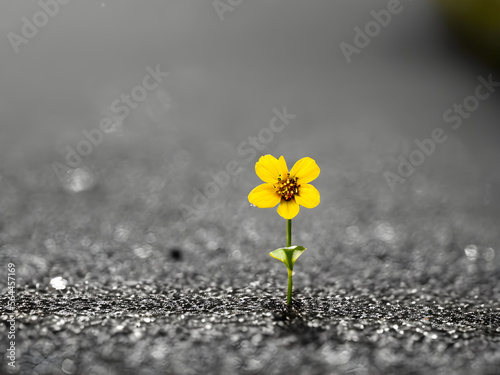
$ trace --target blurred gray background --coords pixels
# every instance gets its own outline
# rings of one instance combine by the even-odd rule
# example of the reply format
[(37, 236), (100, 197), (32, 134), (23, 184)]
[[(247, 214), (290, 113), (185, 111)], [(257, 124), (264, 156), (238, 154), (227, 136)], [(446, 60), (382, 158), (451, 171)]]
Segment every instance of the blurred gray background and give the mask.
[[(0, 8), (0, 176), (5, 244), (25, 236), (42, 241), (53, 237), (47, 226), (70, 225), (72, 230), (106, 236), (117, 231), (125, 220), (146, 228), (169, 226), (164, 217), (185, 222), (186, 216), (179, 213), (184, 204), (192, 207), (197, 188), (201, 192), (212, 179), (210, 174), (224, 170), (227, 163), (235, 159), (244, 170), (210, 201), (203, 213), (210, 221), (222, 221), (214, 212), (221, 207), (222, 217), (233, 217), (238, 212), (248, 213), (247, 193), (259, 182), (252, 169), (259, 154), (285, 155), (290, 165), (302, 156), (314, 157), (323, 170), (317, 184), (324, 201), (314, 212), (333, 219), (331, 225), (344, 235), (345, 228), (365, 218), (368, 226), (379, 220), (402, 220), (394, 212), (411, 200), (413, 205), (448, 206), (447, 218), (454, 217), (454, 204), (467, 213), (498, 216), (498, 102), (498, 92), (493, 94), (454, 132), (442, 117), (452, 105), (475, 93), (479, 75), (488, 78), (493, 69), (465, 52), (453, 38), (435, 1), (400, 1), (400, 12), (348, 64), (339, 44), (354, 44), (355, 27), (363, 28), (374, 19), (370, 12), (387, 9), (388, 1), (264, 1), (250, 0), (228, 3), (218, 13), (212, 1), (73, 1), (59, 8), (35, 34), (13, 49), (12, 34), (23, 35), (26, 21), (44, 23), (40, 4), (33, 1), (1, 1)], [(414, 174), (392, 192), (383, 173), (397, 171), (398, 159), (416, 149), (414, 140), (428, 138), (436, 127), (444, 128), (448, 137)], [(111, 104), (141, 84), (149, 66), (170, 73), (155, 90), (148, 91), (146, 99), (121, 121), (110, 109)], [(60, 182), (53, 171), (54, 162), (64, 165), (68, 149), (76, 150), (85, 130), (92, 132), (107, 115), (113, 121), (109, 130), (76, 169), (66, 169)], [(297, 116), (249, 159), (237, 147), (270, 125), (274, 109), (284, 109)], [(87, 217), (74, 208), (79, 194), (89, 192), (84, 201), (93, 202)], [(270, 210), (251, 210), (252, 217), (280, 223)], [(488, 238), (476, 233), (486, 246), (497, 246), (497, 229), (490, 228)], [(313, 211), (303, 210), (304, 222), (313, 217)], [(470, 235), (460, 246), (475, 242), (475, 235)], [(436, 214), (423, 211), (419, 220)], [(409, 215), (415, 214), (407, 205)]]
[[(89, 0), (61, 5), (58, 13), (26, 44), (21, 44), (16, 55), (7, 37), (9, 31), (21, 35), (22, 16), (31, 20), (40, 7), (35, 1), (2, 1), (0, 5), (0, 57), (0, 148), (3, 161), (76, 145), (81, 138), (80, 130), (96, 128), (112, 102), (141, 82), (147, 66), (159, 66), (171, 75), (161, 83), (163, 107), (151, 96), (122, 123), (124, 141), (159, 147), (175, 137), (196, 146), (197, 154), (190, 150), (197, 162), (204, 163), (203, 149), (210, 153), (222, 143), (233, 148), (268, 124), (274, 108), (286, 107), (298, 118), (267, 147), (263, 153), (273, 153), (288, 141), (297, 145), (291, 155), (313, 155), (321, 150), (337, 150), (343, 158), (362, 163), (369, 149), (381, 144), (384, 150), (394, 147), (394, 157), (399, 154), (394, 142), (426, 138), (436, 126), (446, 127), (442, 119), (443, 111), (474, 92), (477, 76), (491, 73), (488, 67), (474, 63), (455, 46), (447, 33), (437, 7), (432, 1), (401, 1), (402, 11), (348, 64), (339, 47), (340, 42), (353, 43), (355, 26), (362, 28), (372, 19), (369, 11), (387, 9), (387, 1), (244, 1), (224, 13), (222, 22), (211, 1), (99, 1)], [(438, 153), (448, 153), (463, 146), (464, 157), (484, 168), (496, 158), (498, 100), (497, 96), (482, 103), (480, 108)], [(111, 134), (99, 148), (111, 147), (114, 140)]]

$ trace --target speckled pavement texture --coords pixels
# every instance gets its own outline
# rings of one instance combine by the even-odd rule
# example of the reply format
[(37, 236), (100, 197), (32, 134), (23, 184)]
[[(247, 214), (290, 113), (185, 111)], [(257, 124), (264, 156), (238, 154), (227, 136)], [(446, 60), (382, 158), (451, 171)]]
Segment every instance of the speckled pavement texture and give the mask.
[[(168, 179), (168, 172), (155, 169), (154, 159), (125, 160), (112, 167), (101, 164), (73, 176), (65, 190), (51, 178), (49, 169), (26, 167), (14, 174), (5, 168), (0, 181), (2, 194), (0, 205), (7, 214), (1, 222), (1, 264), (14, 263), (16, 270), (16, 374), (295, 374), (498, 374), (500, 369), (500, 288), (497, 282), (500, 260), (494, 247), (499, 240), (495, 204), (485, 204), (485, 192), (465, 177), (451, 183), (448, 175), (416, 174), (392, 194), (380, 174), (339, 163), (325, 153), (317, 157), (323, 172), (315, 183), (322, 194), (322, 203), (316, 210), (302, 210), (294, 221), (293, 242), (309, 247), (295, 266), (295, 297), (292, 310), (285, 307), (286, 268), (267, 254), (285, 240), (285, 222), (271, 209), (250, 208), (245, 196), (257, 180), (250, 169), (237, 179), (195, 219), (186, 221), (178, 209), (183, 194), (176, 198), (170, 191), (185, 191), (192, 182), (188, 174), (204, 173), (190, 160), (184, 178)], [(2, 347), (8, 330), (7, 294), (1, 296)], [(11, 373), (3, 358), (1, 373)], [(122, 183), (132, 177), (145, 184)], [(43, 190), (32, 183), (46, 180)], [(447, 168), (459, 168), (448, 160)]]

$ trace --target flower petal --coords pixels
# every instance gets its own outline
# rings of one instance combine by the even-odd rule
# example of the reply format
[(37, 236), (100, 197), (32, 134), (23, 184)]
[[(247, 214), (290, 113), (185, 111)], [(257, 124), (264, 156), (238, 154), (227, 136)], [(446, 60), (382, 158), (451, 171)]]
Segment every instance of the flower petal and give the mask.
[(287, 176), (288, 172), (288, 170), (286, 162), (283, 156), (279, 156), (281, 157), (278, 160), (279, 164), (280, 172), (282, 175), (283, 176)]
[(261, 180), (273, 184), (277, 182), (279, 175), (283, 173), (283, 167), (286, 168), (286, 163), (283, 158), (277, 159), (271, 155), (260, 156), (260, 160), (256, 163), (255, 168), (256, 173)]
[(280, 204), (281, 197), (276, 191), (274, 186), (267, 183), (265, 183), (258, 186), (252, 190), (249, 194), (248, 198), (250, 203), (260, 208), (266, 208), (275, 207), (279, 202)]
[(293, 199), (289, 200), (290, 201), (281, 200), (281, 202), (277, 210), (278, 214), (283, 217), (283, 218), (288, 220), (293, 218), (299, 213), (300, 207), (298, 203)]
[(304, 157), (296, 162), (292, 169), (290, 173), (291, 177), (298, 177), (298, 183), (302, 185), (307, 183), (313, 180), (318, 177), (320, 173), (320, 169), (315, 160), (309, 157)]
[(299, 193), (294, 196), (295, 199), (298, 204), (307, 208), (313, 208), (317, 206), (320, 202), (320, 194), (318, 190), (312, 185), (308, 184), (304, 184), (299, 187)]

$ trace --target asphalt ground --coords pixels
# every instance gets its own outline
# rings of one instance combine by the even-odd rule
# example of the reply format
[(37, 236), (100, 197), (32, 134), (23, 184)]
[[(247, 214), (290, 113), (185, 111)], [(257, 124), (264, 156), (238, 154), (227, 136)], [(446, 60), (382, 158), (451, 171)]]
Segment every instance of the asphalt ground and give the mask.
[[(285, 242), (285, 221), (272, 209), (258, 209), (249, 206), (245, 196), (257, 178), (250, 172), (247, 179), (236, 179), (194, 219), (186, 221), (178, 207), (183, 200), (170, 193), (169, 186), (188, 184), (179, 190), (188, 192), (189, 178), (167, 179), (162, 189), (152, 182), (159, 176), (152, 156), (146, 159), (121, 160), (106, 172), (105, 165), (96, 164), (86, 180), (84, 172), (64, 190), (48, 168), (24, 168), (25, 173), (2, 174), (3, 209), (10, 214), (2, 222), (2, 264), (15, 264), (16, 373), (36, 374), (283, 374), (397, 374), (496, 374), (499, 370), (500, 305), (497, 279), (499, 258), (491, 244), (498, 240), (494, 204), (485, 204), (485, 190), (474, 188), (474, 182), (457, 176), (452, 184), (449, 178), (418, 173), (392, 193), (379, 173), (354, 171), (347, 162), (340, 164), (324, 155), (318, 162), (324, 169), (315, 184), (322, 194), (322, 203), (314, 210), (303, 209), (294, 220), (293, 243), (309, 247), (295, 265), (293, 309), (286, 308), (286, 268), (267, 253)], [(2, 294), (2, 342), (5, 346), (12, 313), (7, 309), (8, 293)], [(186, 167), (195, 175), (203, 172), (191, 160)], [(145, 184), (124, 183), (122, 179), (134, 177)], [(2, 360), (2, 373), (11, 373), (6, 361)], [(451, 158), (446, 169), (459, 168)], [(43, 188), (29, 181), (47, 181)], [(433, 189), (424, 189), (432, 180)]]

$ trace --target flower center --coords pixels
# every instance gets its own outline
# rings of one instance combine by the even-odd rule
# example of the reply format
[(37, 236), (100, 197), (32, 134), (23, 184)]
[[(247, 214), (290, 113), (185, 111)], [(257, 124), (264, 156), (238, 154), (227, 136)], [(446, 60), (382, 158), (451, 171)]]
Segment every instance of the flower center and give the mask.
[(300, 185), (297, 183), (298, 177), (290, 178), (290, 173), (287, 173), (287, 178), (283, 179), (281, 174), (279, 175), (277, 184), (273, 185), (277, 193), (281, 195), (283, 199), (287, 201), (291, 200), (295, 194), (298, 194)]

